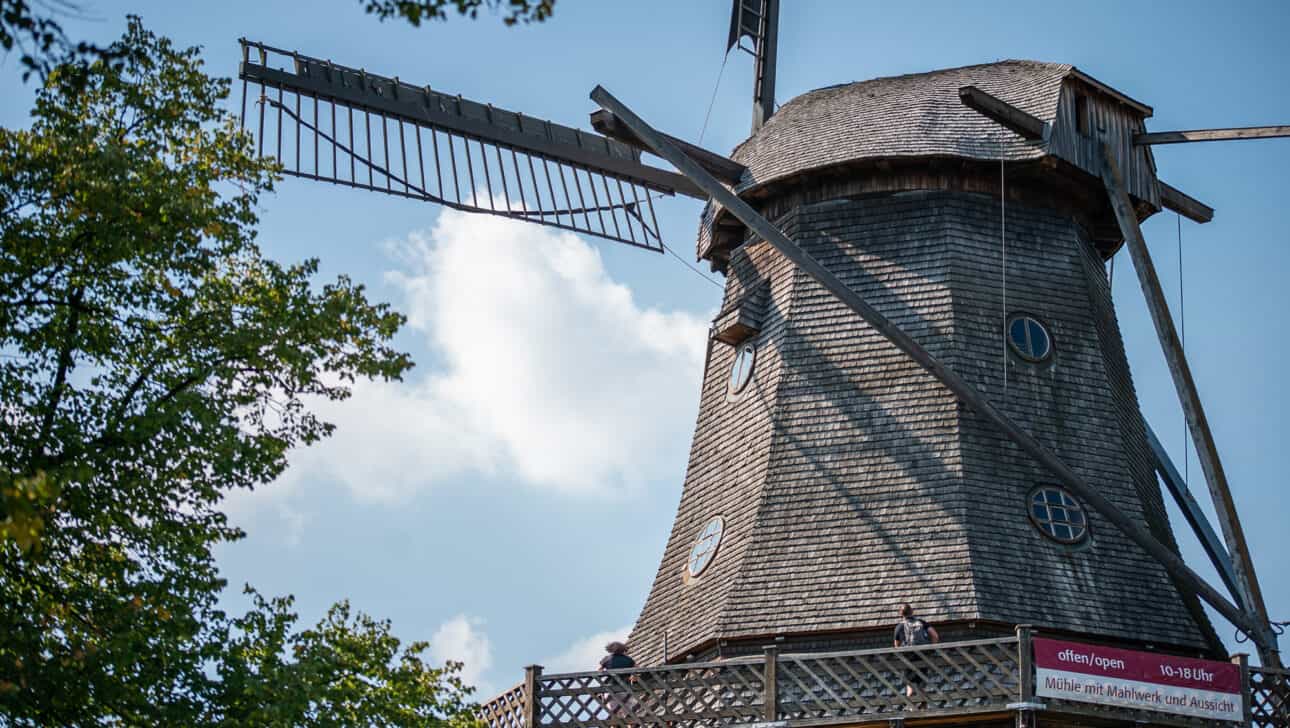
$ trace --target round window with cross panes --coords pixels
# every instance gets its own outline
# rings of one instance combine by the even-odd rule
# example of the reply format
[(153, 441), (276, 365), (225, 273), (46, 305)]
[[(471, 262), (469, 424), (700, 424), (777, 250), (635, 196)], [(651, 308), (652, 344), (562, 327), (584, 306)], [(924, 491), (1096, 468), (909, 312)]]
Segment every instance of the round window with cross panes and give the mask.
[(1075, 498), (1063, 489), (1052, 485), (1044, 485), (1036, 488), (1030, 493), (1029, 512), (1030, 521), (1046, 536), (1063, 544), (1076, 544), (1086, 539), (1089, 531), (1085, 511)]
[(718, 551), (724, 531), (724, 519), (720, 516), (714, 516), (704, 525), (690, 551), (687, 563), (687, 573), (690, 578), (698, 577), (707, 569), (714, 559)]

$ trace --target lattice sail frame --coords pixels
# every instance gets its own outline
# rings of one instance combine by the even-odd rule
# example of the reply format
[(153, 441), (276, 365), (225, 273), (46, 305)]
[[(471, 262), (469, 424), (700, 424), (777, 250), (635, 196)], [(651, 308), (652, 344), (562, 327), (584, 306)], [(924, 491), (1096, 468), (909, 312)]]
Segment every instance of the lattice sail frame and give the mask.
[(658, 252), (664, 251), (652, 198), (688, 189), (682, 176), (641, 163), (639, 150), (603, 136), (567, 127), (379, 75), (242, 39), (242, 83), (241, 124), (252, 124), (258, 153), (278, 160), (285, 174), (441, 204), (454, 209), (497, 215), (583, 233)]

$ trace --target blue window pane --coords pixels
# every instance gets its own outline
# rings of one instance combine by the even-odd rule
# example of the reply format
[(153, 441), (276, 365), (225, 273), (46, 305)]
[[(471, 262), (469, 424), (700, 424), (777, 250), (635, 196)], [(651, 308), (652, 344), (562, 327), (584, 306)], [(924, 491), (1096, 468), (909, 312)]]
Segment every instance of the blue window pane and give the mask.
[(1068, 520), (1067, 512), (1064, 508), (1056, 507), (1050, 508), (1051, 520), (1058, 522), (1067, 522)]
[(1024, 351), (1026, 348), (1026, 331), (1025, 333), (1026, 324), (1025, 320), (1020, 318), (1013, 321), (1010, 326), (1009, 334), (1015, 346)]
[(1033, 319), (1026, 319), (1029, 328), (1030, 340), (1030, 348), (1029, 352), (1031, 356), (1038, 359), (1043, 358), (1048, 354), (1049, 344), (1047, 333), (1039, 323)]
[(1047, 507), (1041, 504), (1037, 504), (1033, 506), (1033, 513), (1035, 518), (1044, 521), (1048, 520), (1048, 514)]
[(1052, 529), (1055, 536), (1064, 540), (1070, 540), (1072, 537), (1071, 529), (1065, 524), (1052, 524)]
[(1071, 510), (1069, 513), (1069, 520), (1073, 525), (1080, 526), (1084, 525), (1084, 516), (1081, 510)]
[(1048, 503), (1056, 505), (1062, 505), (1062, 494), (1055, 490), (1050, 489), (1044, 491), (1044, 495)]

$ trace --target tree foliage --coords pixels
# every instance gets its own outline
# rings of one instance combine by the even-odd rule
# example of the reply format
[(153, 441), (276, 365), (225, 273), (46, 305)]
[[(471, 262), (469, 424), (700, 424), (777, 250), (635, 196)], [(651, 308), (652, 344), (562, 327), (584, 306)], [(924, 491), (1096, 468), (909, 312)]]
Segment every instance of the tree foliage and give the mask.
[[(63, 25), (66, 20), (83, 16), (82, 6), (73, 0), (0, 0), (0, 49), (8, 53), (18, 50), (24, 81), (34, 74), (43, 79), (56, 67), (62, 67), (66, 84), (71, 78), (70, 68), (83, 75), (94, 61), (117, 63), (116, 46), (102, 46), (86, 41), (74, 41), (68, 37)], [(446, 20), (451, 12), (474, 19), (482, 7), (501, 13), (505, 25), (545, 21), (554, 13), (555, 0), (359, 0), (366, 11), (382, 20), (401, 18), (418, 28), (424, 20)]]
[(345, 277), (318, 282), (316, 259), (287, 265), (265, 257), (255, 242), (256, 205), (276, 179), (272, 163), (254, 156), (248, 137), (220, 110), (229, 82), (206, 77), (196, 49), (179, 49), (131, 20), (123, 39), (106, 49), (118, 62), (53, 68), (37, 97), (29, 130), (0, 130), (0, 635), (0, 723), (8, 725), (381, 725), (470, 722), (464, 689), (451, 666), (437, 670), (420, 661), (421, 643), (402, 651), (386, 625), (338, 606), (314, 629), (295, 634), (289, 599), (256, 599), (248, 615), (230, 620), (217, 606), (223, 582), (210, 551), (215, 544), (242, 536), (219, 509), (225, 493), (268, 483), (283, 471), (289, 448), (318, 441), (332, 429), (305, 406), (310, 398), (344, 399), (356, 377), (398, 379), (412, 364), (389, 344), (404, 319)]
[(501, 12), (503, 22), (510, 27), (518, 23), (543, 22), (554, 13), (555, 0), (360, 0), (368, 14), (375, 14), (382, 20), (401, 18), (417, 28), (425, 20), (447, 20), (450, 10), (472, 19), (477, 18), (480, 9), (486, 7), (495, 12)]

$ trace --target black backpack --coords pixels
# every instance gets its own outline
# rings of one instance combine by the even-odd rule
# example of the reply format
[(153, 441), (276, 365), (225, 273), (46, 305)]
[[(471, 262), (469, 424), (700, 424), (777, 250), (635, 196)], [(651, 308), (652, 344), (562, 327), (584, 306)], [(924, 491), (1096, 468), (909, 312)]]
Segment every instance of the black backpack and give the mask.
[(902, 622), (904, 638), (904, 646), (914, 646), (930, 644), (931, 640), (926, 623), (920, 619), (907, 619)]

